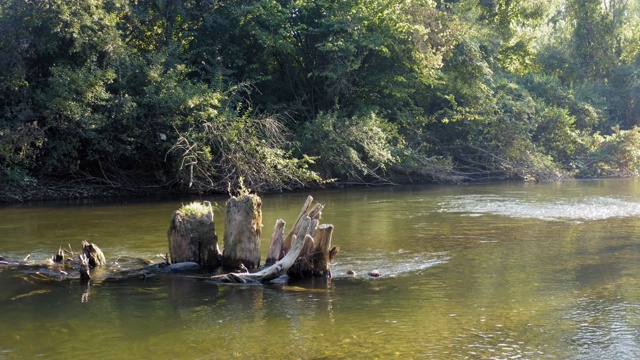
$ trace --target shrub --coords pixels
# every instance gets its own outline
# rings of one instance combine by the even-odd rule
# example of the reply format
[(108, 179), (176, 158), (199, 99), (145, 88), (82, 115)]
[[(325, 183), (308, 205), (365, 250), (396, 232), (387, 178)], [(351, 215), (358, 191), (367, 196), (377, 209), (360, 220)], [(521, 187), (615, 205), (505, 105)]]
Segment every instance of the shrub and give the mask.
[(396, 162), (397, 158), (392, 155), (393, 142), (397, 137), (396, 128), (375, 113), (364, 115), (358, 115), (348, 118), (341, 118), (337, 112), (320, 113), (315, 119), (304, 126), (301, 133), (303, 147), (302, 152), (318, 158), (316, 167), (325, 179), (336, 178), (342, 181), (361, 183), (382, 182), (388, 182), (385, 173), (388, 166)]
[(594, 135), (594, 145), (595, 149), (590, 156), (590, 160), (583, 171), (582, 175), (597, 176), (627, 176), (638, 175), (640, 171), (640, 130), (637, 126), (630, 130), (621, 130), (616, 126), (612, 135), (603, 136), (598, 134)]

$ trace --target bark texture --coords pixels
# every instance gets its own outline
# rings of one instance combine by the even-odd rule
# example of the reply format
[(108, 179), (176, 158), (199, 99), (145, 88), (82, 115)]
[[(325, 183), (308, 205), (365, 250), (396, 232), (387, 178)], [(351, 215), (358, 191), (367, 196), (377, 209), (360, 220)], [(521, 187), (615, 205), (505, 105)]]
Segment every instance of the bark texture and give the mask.
[(256, 270), (260, 264), (260, 237), (262, 225), (261, 199), (257, 195), (245, 193), (237, 197), (232, 197), (227, 201), (226, 210), (224, 241), (224, 247), (222, 257), (222, 264), (225, 269), (230, 270), (245, 268), (249, 270)]
[(207, 208), (206, 212), (195, 214), (188, 214), (184, 216), (181, 210), (174, 211), (168, 232), (170, 261), (172, 264), (184, 262), (194, 262), (205, 268), (218, 268), (221, 264), (221, 255), (218, 245), (218, 239), (215, 228), (213, 211), (210, 202), (205, 202), (201, 204)]

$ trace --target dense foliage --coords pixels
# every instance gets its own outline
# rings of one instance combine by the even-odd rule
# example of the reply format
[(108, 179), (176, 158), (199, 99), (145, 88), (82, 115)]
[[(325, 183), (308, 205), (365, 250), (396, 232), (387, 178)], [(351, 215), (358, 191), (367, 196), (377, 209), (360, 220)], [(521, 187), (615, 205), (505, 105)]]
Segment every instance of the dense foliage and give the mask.
[(0, 0), (0, 178), (5, 187), (28, 189), (46, 184), (87, 184), (132, 191), (222, 191), (241, 181), (254, 190), (283, 190), (327, 182), (364, 184), (419, 181), (455, 182), (476, 179), (552, 179), (573, 176), (635, 176), (640, 170), (640, 29), (640, 3), (627, 0), (255, 0), (247, 1), (229, 0)]

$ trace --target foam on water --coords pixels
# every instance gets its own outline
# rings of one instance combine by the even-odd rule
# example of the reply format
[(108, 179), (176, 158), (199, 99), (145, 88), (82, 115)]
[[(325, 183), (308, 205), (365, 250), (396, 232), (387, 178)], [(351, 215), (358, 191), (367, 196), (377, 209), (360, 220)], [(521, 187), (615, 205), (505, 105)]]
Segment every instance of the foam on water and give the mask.
[(449, 261), (449, 256), (445, 253), (416, 253), (400, 250), (398, 252), (387, 254), (360, 254), (356, 257), (336, 258), (332, 264), (332, 273), (334, 277), (345, 277), (348, 270), (352, 270), (365, 277), (368, 271), (378, 271), (382, 277), (397, 276), (406, 273), (415, 273)]
[(601, 220), (611, 218), (635, 217), (640, 216), (640, 200), (632, 197), (591, 196), (580, 198), (563, 198), (551, 200), (544, 200), (494, 195), (473, 195), (469, 196), (452, 196), (442, 202), (440, 212), (455, 213), (462, 213), (467, 216), (479, 216), (487, 214), (499, 215), (517, 218), (530, 218), (554, 221), (578, 221)]

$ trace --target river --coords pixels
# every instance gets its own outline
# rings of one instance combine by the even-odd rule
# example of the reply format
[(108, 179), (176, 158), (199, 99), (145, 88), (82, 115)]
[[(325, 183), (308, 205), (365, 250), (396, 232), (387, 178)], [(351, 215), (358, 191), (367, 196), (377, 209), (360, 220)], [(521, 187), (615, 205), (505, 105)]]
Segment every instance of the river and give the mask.
[[(270, 285), (220, 285), (191, 277), (162, 276), (93, 283), (88, 292), (74, 279), (45, 280), (32, 272), (0, 265), (0, 359), (67, 359), (79, 357), (109, 359), (227, 359), (231, 358), (310, 359), (640, 359), (640, 179), (613, 179), (537, 183), (504, 183), (449, 186), (413, 186), (317, 191), (263, 196), (263, 262), (271, 233), (277, 217), (292, 225), (308, 193), (325, 206), (322, 222), (335, 225), (333, 243), (341, 248), (333, 264), (334, 279), (291, 282), (282, 279)], [(82, 239), (99, 245), (111, 263), (132, 257), (151, 258), (167, 251), (167, 231), (171, 215), (186, 199), (145, 200), (88, 201), (6, 205), (0, 209), (0, 255), (20, 260), (30, 253), (32, 263), (50, 257), (61, 246), (79, 249)], [(225, 197), (205, 197), (221, 207), (215, 211), (217, 233), (222, 240)], [(383, 276), (368, 278), (366, 273), (377, 269)], [(345, 274), (350, 268), (360, 275), (353, 277)]]

